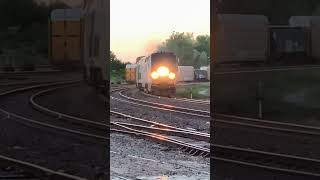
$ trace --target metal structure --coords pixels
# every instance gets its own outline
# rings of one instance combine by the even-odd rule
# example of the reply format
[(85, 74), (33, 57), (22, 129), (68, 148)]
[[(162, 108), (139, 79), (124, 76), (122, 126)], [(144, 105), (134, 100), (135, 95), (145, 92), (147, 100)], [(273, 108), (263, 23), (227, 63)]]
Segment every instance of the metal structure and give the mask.
[(136, 83), (136, 66), (138, 65), (134, 64), (127, 64), (125, 70), (125, 80), (129, 83)]
[(150, 56), (137, 59), (137, 63), (136, 78), (137, 83), (136, 84), (139, 89), (149, 93), (162, 95), (165, 96), (174, 96), (176, 91), (176, 75), (178, 71), (178, 60), (175, 54), (168, 52), (158, 52), (150, 55)]
[(194, 79), (194, 67), (192, 66), (178, 66), (178, 79), (176, 80), (181, 81), (193, 81)]
[(213, 60), (219, 63), (239, 62), (266, 61), (268, 56), (269, 46), (268, 20), (266, 16), (260, 15), (252, 15), (230, 14), (218, 14), (216, 20), (215, 25), (216, 25), (215, 29), (216, 47), (214, 58)]
[(82, 13), (81, 9), (57, 9), (52, 11), (49, 20), (49, 57), (52, 64), (60, 66), (80, 66), (82, 57), (81, 51), (82, 47), (82, 27), (81, 29), (82, 23)]
[(109, 87), (109, 81), (110, 77), (109, 73), (109, 43), (108, 41), (109, 33), (110, 35), (108, 25), (110, 21), (110, 14), (109, 1), (101, 0), (85, 0), (83, 6), (83, 44), (83, 51), (84, 73), (84, 78), (91, 84), (97, 87)]

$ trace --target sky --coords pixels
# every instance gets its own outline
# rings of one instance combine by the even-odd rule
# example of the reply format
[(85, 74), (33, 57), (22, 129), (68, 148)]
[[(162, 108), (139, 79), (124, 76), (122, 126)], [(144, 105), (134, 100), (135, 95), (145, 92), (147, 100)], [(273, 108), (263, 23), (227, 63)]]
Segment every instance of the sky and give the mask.
[(173, 31), (178, 32), (193, 32), (194, 36), (202, 34), (210, 34), (210, 0), (110, 0), (110, 45), (111, 49), (116, 55), (120, 59), (124, 62), (135, 62), (135, 60), (138, 56), (147, 55), (153, 52), (159, 44), (170, 36)]

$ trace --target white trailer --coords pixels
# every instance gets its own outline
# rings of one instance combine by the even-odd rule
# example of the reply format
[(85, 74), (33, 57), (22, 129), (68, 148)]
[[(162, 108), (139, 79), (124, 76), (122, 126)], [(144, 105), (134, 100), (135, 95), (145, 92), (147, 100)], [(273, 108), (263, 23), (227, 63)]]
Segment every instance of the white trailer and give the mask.
[(193, 81), (194, 79), (194, 67), (192, 66), (178, 66), (178, 81), (180, 82)]

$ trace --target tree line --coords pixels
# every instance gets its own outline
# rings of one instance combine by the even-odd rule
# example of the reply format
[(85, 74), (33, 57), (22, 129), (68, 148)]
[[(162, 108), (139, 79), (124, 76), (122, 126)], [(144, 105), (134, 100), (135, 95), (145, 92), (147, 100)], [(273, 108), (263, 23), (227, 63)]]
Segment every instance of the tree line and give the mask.
[[(0, 0), (0, 52), (8, 49), (12, 49), (27, 52), (20, 52), (30, 54), (32, 50), (43, 55), (43, 56), (47, 56), (48, 50), (48, 19), (52, 10), (59, 8), (67, 8), (69, 6), (59, 1), (55, 1), (51, 4), (39, 3), (33, 0)], [(16, 31), (15, 33), (9, 32), (9, 27), (15, 27)]]
[(64, 3), (60, 1), (54, 1), (54, 3), (50, 4), (49, 5), (43, 2), (37, 2), (34, 0), (1, 0), (0, 3), (0, 28), (6, 28), (9, 26), (21, 26), (22, 28), (26, 28), (30, 26), (35, 23), (44, 24), (45, 26), (48, 22), (48, 17), (53, 9), (62, 8), (68, 8), (68, 6)]
[(159, 46), (158, 50), (161, 51), (170, 51), (175, 53), (179, 59), (179, 65), (184, 66), (192, 66), (196, 68), (200, 68), (202, 66), (208, 66), (209, 62), (210, 48), (210, 36), (208, 35), (199, 35), (195, 37), (194, 37), (193, 33), (188, 33), (183, 32), (181, 33), (177, 32), (173, 32), (168, 39), (167, 39)]
[[(210, 35), (199, 35), (194, 37), (193, 33), (187, 33), (183, 32), (181, 33), (177, 32), (173, 32), (160, 46), (159, 44), (157, 51), (169, 51), (175, 53), (179, 59), (179, 66), (194, 66), (195, 68), (199, 68), (202, 66), (209, 66), (210, 42)], [(125, 68), (125, 65), (130, 63), (125, 63), (119, 59), (117, 57), (111, 50), (110, 53), (110, 66), (111, 70), (117, 70)]]

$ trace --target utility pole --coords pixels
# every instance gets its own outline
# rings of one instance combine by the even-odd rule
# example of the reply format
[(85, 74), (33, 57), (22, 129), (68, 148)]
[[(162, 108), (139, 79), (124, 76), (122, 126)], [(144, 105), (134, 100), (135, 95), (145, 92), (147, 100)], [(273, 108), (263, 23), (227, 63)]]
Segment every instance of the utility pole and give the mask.
[(257, 93), (258, 109), (258, 116), (261, 120), (263, 118), (262, 107), (264, 98), (263, 85), (262, 81), (259, 80), (257, 89)]

